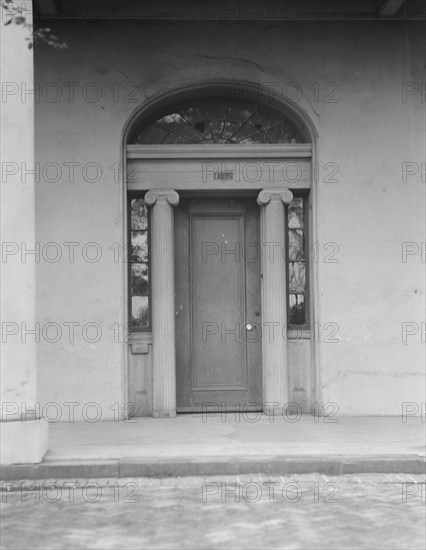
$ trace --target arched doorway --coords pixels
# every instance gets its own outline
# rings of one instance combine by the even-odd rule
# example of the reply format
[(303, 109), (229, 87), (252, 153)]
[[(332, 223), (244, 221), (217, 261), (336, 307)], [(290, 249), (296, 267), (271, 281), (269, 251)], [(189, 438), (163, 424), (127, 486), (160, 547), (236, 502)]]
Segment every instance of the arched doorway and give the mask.
[(150, 104), (129, 130), (126, 147), (129, 206), (129, 240), (131, 247), (129, 271), (129, 318), (131, 329), (129, 352), (129, 379), (130, 397), (141, 415), (172, 416), (177, 412), (230, 411), (248, 407), (270, 413), (292, 402), (304, 412), (310, 409), (310, 307), (308, 251), (308, 197), (311, 184), (312, 139), (309, 127), (294, 110), (287, 109), (255, 87), (209, 84)]

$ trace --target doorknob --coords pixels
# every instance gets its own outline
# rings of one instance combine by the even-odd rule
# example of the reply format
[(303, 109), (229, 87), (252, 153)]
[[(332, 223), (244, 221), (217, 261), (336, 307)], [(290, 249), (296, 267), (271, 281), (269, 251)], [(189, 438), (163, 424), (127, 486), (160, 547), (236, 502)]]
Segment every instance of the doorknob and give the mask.
[(246, 325), (246, 329), (247, 331), (251, 331), (254, 330), (254, 325), (253, 325), (249, 323), (249, 324)]

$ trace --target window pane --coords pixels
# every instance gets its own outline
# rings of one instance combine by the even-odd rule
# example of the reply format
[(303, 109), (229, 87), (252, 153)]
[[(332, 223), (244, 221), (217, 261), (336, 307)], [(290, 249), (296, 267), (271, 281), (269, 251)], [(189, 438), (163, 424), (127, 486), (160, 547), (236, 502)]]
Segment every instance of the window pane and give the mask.
[(289, 323), (292, 324), (301, 325), (306, 324), (305, 299), (304, 295), (300, 294), (289, 294)]
[(132, 330), (137, 331), (150, 330), (149, 309), (149, 256), (148, 252), (149, 234), (149, 211), (143, 199), (136, 198), (130, 200), (130, 214), (129, 218), (131, 254), (127, 257), (129, 264), (129, 287), (128, 291), (129, 295), (129, 319)]
[(167, 144), (174, 145), (172, 144), (179, 145), (184, 145), (192, 142), (185, 137), (185, 136), (178, 132), (174, 132), (170, 134), (164, 139), (163, 144)]
[(302, 230), (289, 230), (289, 239), (288, 258), (291, 260), (299, 260), (304, 259), (304, 239), (303, 241), (304, 233)]
[(299, 140), (296, 136), (294, 130), (290, 127), (285, 124), (281, 124), (271, 128), (267, 130), (267, 132), (271, 139), (272, 143), (279, 143), (290, 144), (299, 142)]
[(288, 210), (288, 228), (303, 228), (303, 198), (298, 197), (293, 199), (289, 205)]
[(267, 135), (263, 132), (258, 132), (241, 140), (240, 144), (266, 144), (271, 143), (271, 142)]
[(266, 114), (265, 112), (261, 112), (257, 111), (247, 120), (246, 125), (251, 127), (260, 131), (270, 127), (278, 125), (281, 121), (281, 117), (277, 115), (273, 114)]
[(138, 137), (135, 141), (135, 144), (143, 144), (162, 143), (167, 134), (168, 133), (164, 130), (155, 126), (150, 126), (141, 134)]
[(132, 323), (135, 328), (143, 328), (148, 326), (149, 314), (149, 300), (147, 296), (133, 296), (131, 300)]
[(164, 116), (156, 121), (155, 125), (163, 129), (167, 132), (173, 131), (179, 128), (187, 127), (187, 124), (180, 114), (176, 112), (174, 112)]
[(199, 131), (196, 130), (196, 128), (188, 125), (188, 126), (179, 129), (178, 132), (175, 132), (171, 135), (176, 136), (174, 135), (178, 134), (189, 142), (192, 143), (197, 143), (203, 140), (203, 136), (201, 136)]
[(255, 129), (252, 127), (248, 125), (244, 125), (238, 129), (235, 134), (234, 137), (236, 141), (242, 141), (248, 139), (254, 134), (259, 132), (259, 130)]
[(226, 121), (223, 125), (223, 139), (225, 139), (225, 141), (229, 141), (236, 132), (238, 131), (240, 124), (235, 122), (230, 121)]
[(148, 293), (148, 267), (147, 263), (135, 263), (131, 265), (131, 285), (132, 295), (136, 295), (140, 296)]
[(146, 230), (148, 227), (148, 217), (147, 208), (143, 199), (135, 199), (131, 201), (131, 230)]
[(256, 143), (264, 144), (269, 143), (301, 143), (302, 139), (298, 128), (294, 123), (277, 110), (253, 101), (237, 99), (232, 94), (222, 97), (213, 96), (201, 98), (195, 98), (191, 103), (187, 100), (171, 106), (168, 111), (158, 112), (155, 121), (141, 126), (132, 142), (140, 144), (176, 144), (209, 143), (243, 144)]
[(301, 262), (289, 262), (289, 286), (290, 292), (305, 292), (305, 264)]
[(131, 261), (134, 262), (139, 262), (139, 263), (148, 261), (148, 246), (147, 231), (132, 231), (131, 238)]

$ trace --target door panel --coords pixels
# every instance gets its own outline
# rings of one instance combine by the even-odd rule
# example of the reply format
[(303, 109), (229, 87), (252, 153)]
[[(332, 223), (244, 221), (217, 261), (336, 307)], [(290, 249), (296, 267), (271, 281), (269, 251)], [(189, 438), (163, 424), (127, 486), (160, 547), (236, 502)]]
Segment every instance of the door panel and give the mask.
[(234, 410), (245, 404), (257, 402), (261, 409), (261, 335), (255, 330), (247, 333), (246, 324), (260, 325), (260, 257), (252, 254), (259, 242), (259, 213), (255, 199), (183, 199), (175, 212), (176, 330), (177, 376), (177, 397), (178, 411), (203, 411), (203, 404), (214, 403), (226, 410)]
[(190, 215), (190, 232), (191, 236), (190, 251), (192, 268), (190, 282), (192, 301), (192, 327), (193, 377), (192, 384), (193, 390), (236, 389), (247, 390), (247, 375), (245, 355), (245, 347), (240, 345), (241, 335), (241, 326), (245, 318), (245, 288), (244, 265), (239, 259), (239, 252), (232, 258), (227, 258), (223, 261), (219, 243), (226, 241), (235, 249), (235, 244), (244, 242), (244, 218), (242, 214), (233, 217), (218, 213), (214, 215), (204, 214)]

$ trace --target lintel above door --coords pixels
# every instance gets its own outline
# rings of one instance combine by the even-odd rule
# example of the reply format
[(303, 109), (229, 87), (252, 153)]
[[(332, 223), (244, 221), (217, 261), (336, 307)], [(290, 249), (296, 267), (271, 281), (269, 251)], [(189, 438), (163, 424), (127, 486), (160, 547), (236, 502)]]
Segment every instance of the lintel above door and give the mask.
[(223, 145), (168, 146), (162, 145), (128, 145), (126, 170), (127, 186), (129, 190), (142, 190), (160, 188), (172, 188), (178, 190), (204, 189), (239, 190), (285, 186), (294, 189), (307, 189), (311, 187), (311, 162), (312, 148), (311, 144), (299, 144), (281, 145), (257, 145), (253, 146)]

